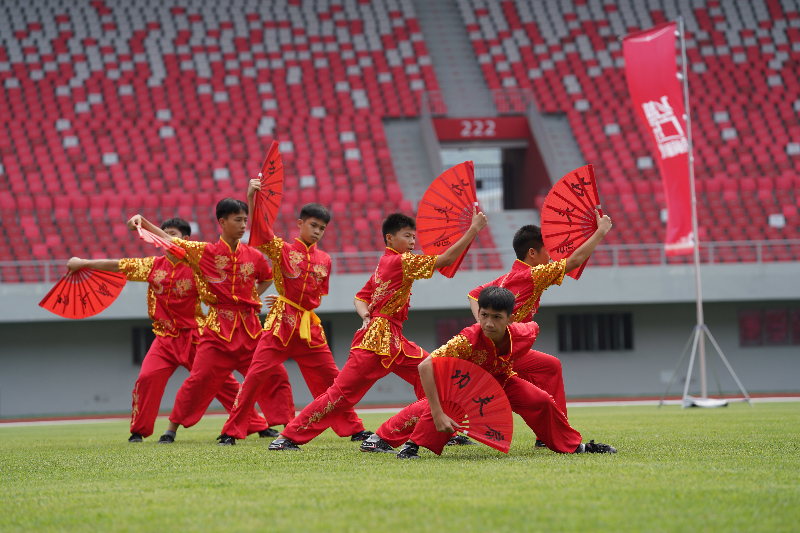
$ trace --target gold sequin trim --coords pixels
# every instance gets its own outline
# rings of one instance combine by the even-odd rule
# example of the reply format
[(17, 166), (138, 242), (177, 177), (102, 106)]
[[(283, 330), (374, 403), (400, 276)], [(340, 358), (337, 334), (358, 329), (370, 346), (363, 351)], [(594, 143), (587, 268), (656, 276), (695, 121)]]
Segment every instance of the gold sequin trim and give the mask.
[(418, 255), (410, 253), (404, 253), (402, 256), (402, 264), (404, 280), (413, 280), (426, 279), (432, 277), (437, 257), (433, 255)]
[(392, 337), (390, 322), (386, 319), (382, 317), (376, 317), (371, 322), (361, 342), (358, 347), (370, 351), (372, 351), (379, 355), (390, 355), (392, 349), (390, 349)]
[(119, 260), (119, 269), (121, 273), (125, 274), (127, 281), (146, 282), (154, 265), (155, 257), (148, 257), (146, 258), (127, 258)]
[(435, 350), (431, 354), (432, 357), (452, 357), (469, 360), (472, 353), (472, 347), (467, 338), (463, 335), (459, 334), (452, 338), (443, 346)]

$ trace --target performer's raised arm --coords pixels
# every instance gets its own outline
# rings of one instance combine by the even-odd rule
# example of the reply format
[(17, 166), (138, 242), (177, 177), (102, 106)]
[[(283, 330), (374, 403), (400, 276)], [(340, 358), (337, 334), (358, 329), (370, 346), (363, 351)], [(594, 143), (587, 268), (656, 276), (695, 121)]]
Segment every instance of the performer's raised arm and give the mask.
[(484, 228), (488, 223), (487, 217), (482, 212), (478, 212), (476, 207), (473, 206), (473, 215), (472, 222), (469, 228), (460, 239), (443, 253), (437, 256), (435, 268), (440, 268), (452, 265), (464, 251), (472, 241), (480, 230)]
[(135, 231), (137, 227), (141, 227), (146, 230), (164, 239), (169, 242), (172, 242), (172, 237), (160, 228), (147, 220), (141, 214), (135, 214), (127, 223), (128, 227), (131, 231)]
[[(255, 199), (256, 191), (261, 191), (261, 183), (259, 179), (251, 179), (248, 186), (247, 195), (248, 206), (250, 215), (253, 216), (255, 212)], [(274, 234), (272, 226), (267, 225), (267, 236), (268, 240), (274, 239)]]
[(573, 253), (566, 261), (566, 272), (569, 272), (577, 268), (587, 260), (589, 256), (610, 230), (613, 227), (610, 219), (606, 214), (601, 218), (599, 212), (595, 209), (595, 214), (598, 227), (594, 234), (577, 249)]

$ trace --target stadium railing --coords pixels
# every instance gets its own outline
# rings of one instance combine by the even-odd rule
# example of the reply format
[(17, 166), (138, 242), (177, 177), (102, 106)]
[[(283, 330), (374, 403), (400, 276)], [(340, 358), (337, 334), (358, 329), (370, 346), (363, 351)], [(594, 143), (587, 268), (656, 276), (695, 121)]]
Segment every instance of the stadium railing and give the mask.
[[(782, 261), (793, 261), (800, 253), (800, 239), (790, 240), (735, 241), (702, 242), (700, 246), (702, 264), (758, 263), (768, 263)], [(621, 244), (599, 246), (594, 252), (590, 260), (590, 265), (596, 267), (641, 266), (659, 266), (692, 263), (691, 255), (667, 258), (663, 244)], [(332, 261), (332, 275), (371, 273), (384, 251), (366, 251), (362, 252), (330, 253)], [(39, 282), (49, 283), (58, 279), (66, 270), (66, 261), (60, 260), (0, 261), (0, 283), (8, 283), (5, 275), (6, 269), (31, 269), (37, 274), (27, 278), (38, 277)], [(462, 270), (486, 270), (487, 258), (500, 258), (504, 269), (514, 261), (514, 253), (508, 249), (471, 249), (462, 264)]]

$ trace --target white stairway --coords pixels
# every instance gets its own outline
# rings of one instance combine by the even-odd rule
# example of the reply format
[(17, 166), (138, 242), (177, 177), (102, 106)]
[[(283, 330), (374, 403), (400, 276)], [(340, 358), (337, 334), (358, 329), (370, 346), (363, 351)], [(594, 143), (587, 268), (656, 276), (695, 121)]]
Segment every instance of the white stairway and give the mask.
[(479, 66), (476, 55), (467, 34), (461, 13), (455, 0), (413, 0), (414, 8), (431, 58), (444, 101), (447, 107), (449, 117), (487, 117), (496, 115), (491, 95)]

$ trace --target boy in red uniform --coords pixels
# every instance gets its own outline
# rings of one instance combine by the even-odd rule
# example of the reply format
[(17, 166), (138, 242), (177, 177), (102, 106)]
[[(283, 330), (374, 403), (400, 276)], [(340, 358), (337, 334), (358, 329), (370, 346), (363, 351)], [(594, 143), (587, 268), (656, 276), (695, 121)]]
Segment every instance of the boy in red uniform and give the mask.
[(364, 323), (354, 336), (348, 361), (332, 385), (301, 412), (284, 430), (281, 436), (270, 444), (269, 450), (299, 450), (298, 444), (307, 443), (327, 428), (342, 414), (356, 405), (376, 381), (390, 373), (394, 373), (414, 386), (418, 397), (423, 395), (416, 366), (427, 353), (402, 335), (402, 324), (407, 319), (412, 285), (415, 280), (430, 278), (435, 269), (453, 264), (487, 222), (485, 215), (474, 210), (471, 226), (457, 242), (440, 256), (415, 255), (411, 253), (415, 246), (416, 226), (413, 218), (398, 213), (390, 215), (383, 223), (382, 230), (387, 248), (374, 273), (355, 298), (354, 304)]
[[(139, 215), (132, 217), (127, 224), (132, 230), (139, 226), (174, 243), (186, 251), (185, 260), (194, 272), (201, 300), (209, 306), (209, 313), (197, 348), (197, 352), (191, 373), (179, 390), (170, 417), (169, 430), (159, 439), (160, 443), (173, 443), (179, 426), (190, 427), (198, 422), (214, 397), (221, 389), (230, 373), (235, 369), (245, 377), (261, 331), (258, 313), (261, 306), (260, 296), (272, 283), (272, 271), (262, 253), (240, 242), (247, 226), (248, 206), (244, 202), (226, 197), (216, 205), (216, 216), (222, 232), (220, 240), (214, 243), (188, 241), (168, 235)], [(293, 414), (288, 378), (283, 368), (282, 376), (274, 372), (275, 386), (266, 388), (259, 398), (259, 405), (271, 405), (278, 412), (267, 414), (274, 423), (285, 423)]]
[[(332, 261), (329, 255), (317, 247), (331, 218), (327, 209), (315, 202), (302, 206), (297, 223), (300, 235), (290, 244), (277, 237), (268, 229), (269, 243), (257, 247), (272, 260), (275, 286), (279, 294), (266, 318), (260, 340), (234, 406), (219, 438), (219, 445), (233, 445), (247, 436), (248, 414), (253, 408), (257, 396), (274, 368), (280, 366), (289, 357), (296, 361), (313, 396), (317, 397), (330, 387), (339, 373), (319, 320), (314, 311), (320, 304), (322, 296), (327, 295)], [(365, 431), (361, 420), (351, 408), (333, 422), (332, 428), (338, 436), (350, 436), (352, 441), (360, 441), (373, 433)], [(248, 201), (252, 209), (255, 192), (261, 188), (260, 180), (250, 180), (248, 191)]]
[[(179, 365), (191, 371), (200, 331), (206, 321), (200, 303), (194, 273), (187, 263), (168, 252), (164, 256), (139, 259), (126, 258), (118, 260), (88, 260), (72, 257), (67, 264), (70, 271), (85, 268), (124, 273), (128, 281), (145, 282), (149, 283), (147, 295), (148, 311), (156, 337), (146, 355), (132, 394), (133, 400), (129, 443), (138, 443), (152, 434), (161, 401), (167, 382)], [(191, 235), (191, 226), (179, 217), (162, 222), (161, 229), (168, 235), (185, 239)], [(229, 412), (232, 407), (240, 384), (229, 374), (217, 398)], [(249, 433), (260, 432), (266, 428), (266, 422), (252, 409), (249, 418)]]
[(509, 289), (491, 286), (483, 290), (479, 296), (479, 323), (464, 329), (446, 344), (435, 351), (419, 365), (419, 374), (427, 397), (406, 408), (383, 424), (371, 438), (376, 447), (363, 451), (388, 451), (408, 440), (396, 457), (403, 459), (419, 458), (418, 449), (421, 445), (439, 455), (459, 425), (443, 412), (434, 376), (432, 357), (455, 357), (472, 362), (490, 373), (503, 387), (512, 408), (545, 443), (549, 449), (562, 453), (617, 453), (614, 447), (600, 443), (581, 443), (581, 435), (569, 425), (566, 417), (549, 394), (516, 375), (513, 369), (514, 362), (529, 351), (538, 333), (538, 325), (534, 322), (511, 322), (515, 298)]
[[(598, 230), (568, 258), (552, 263), (544, 245), (540, 228), (534, 225), (524, 226), (517, 231), (513, 240), (513, 247), (517, 258), (509, 273), (475, 289), (469, 293), (469, 301), (475, 320), (479, 322), (478, 297), (483, 289), (490, 286), (507, 287), (515, 296), (514, 310), (511, 318), (512, 322), (531, 322), (537, 310), (542, 293), (553, 284), (561, 285), (565, 274), (582, 265), (612, 227), (609, 216), (600, 217), (596, 211)], [(556, 357), (535, 350), (531, 350), (514, 362), (514, 370), (522, 378), (550, 394), (566, 416), (567, 412), (561, 364)], [(537, 446), (544, 447), (543, 443), (537, 439)]]

